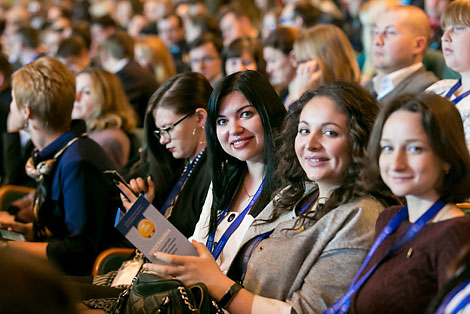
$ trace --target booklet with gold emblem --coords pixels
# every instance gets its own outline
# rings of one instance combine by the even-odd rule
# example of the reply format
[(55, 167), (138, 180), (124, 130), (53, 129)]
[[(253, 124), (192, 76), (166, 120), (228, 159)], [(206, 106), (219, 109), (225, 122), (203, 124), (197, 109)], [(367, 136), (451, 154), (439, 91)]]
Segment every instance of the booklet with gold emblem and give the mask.
[(183, 234), (178, 230), (151, 204), (141, 195), (129, 210), (125, 214), (119, 209), (116, 217), (115, 226), (130, 242), (152, 262), (158, 264), (167, 264), (156, 259), (153, 255), (154, 252), (162, 252), (170, 254), (188, 256), (197, 256), (197, 252), (193, 246)]

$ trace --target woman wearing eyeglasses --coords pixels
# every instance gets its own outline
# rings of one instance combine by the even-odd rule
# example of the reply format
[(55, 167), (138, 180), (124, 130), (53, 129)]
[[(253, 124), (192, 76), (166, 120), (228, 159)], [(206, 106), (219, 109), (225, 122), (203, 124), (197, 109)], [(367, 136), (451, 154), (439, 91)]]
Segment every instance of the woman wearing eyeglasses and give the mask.
[(208, 190), (210, 182), (210, 172), (206, 167), (206, 136), (204, 126), (207, 115), (206, 109), (212, 88), (206, 78), (199, 73), (188, 72), (173, 77), (165, 82), (152, 96), (145, 120), (145, 133), (147, 145), (143, 158), (146, 160), (147, 168), (139, 173), (150, 174), (145, 181), (141, 178), (131, 180), (130, 184), (136, 192), (144, 192), (150, 202), (163, 212), (170, 222), (187, 237), (192, 235)]

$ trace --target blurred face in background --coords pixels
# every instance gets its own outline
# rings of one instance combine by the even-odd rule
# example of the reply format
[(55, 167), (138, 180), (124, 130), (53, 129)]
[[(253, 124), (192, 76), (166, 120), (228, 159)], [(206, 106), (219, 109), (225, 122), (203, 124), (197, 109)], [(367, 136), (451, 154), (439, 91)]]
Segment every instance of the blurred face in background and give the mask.
[(85, 73), (81, 74), (76, 77), (76, 96), (73, 108), (72, 115), (72, 119), (82, 119), (86, 120), (92, 112), (93, 106), (95, 100), (93, 96), (92, 84), (91, 75)]
[(245, 50), (244, 49), (239, 57), (228, 58), (226, 61), (225, 66), (225, 70), (227, 75), (228, 75), (241, 71), (248, 70), (252, 70), (256, 71), (257, 69), (257, 65), (254, 57), (249, 51)]
[(206, 43), (201, 46), (193, 49), (189, 52), (191, 66), (191, 70), (202, 74), (208, 79), (211, 84), (216, 83), (213, 81), (221, 76), (222, 70), (222, 62), (219, 54), (212, 43)]
[(296, 68), (292, 64), (290, 56), (284, 54), (281, 50), (271, 47), (264, 47), (263, 52), (264, 58), (266, 62), (266, 72), (268, 73), (270, 82), (273, 86), (283, 88), (287, 87), (287, 86), (295, 76)]

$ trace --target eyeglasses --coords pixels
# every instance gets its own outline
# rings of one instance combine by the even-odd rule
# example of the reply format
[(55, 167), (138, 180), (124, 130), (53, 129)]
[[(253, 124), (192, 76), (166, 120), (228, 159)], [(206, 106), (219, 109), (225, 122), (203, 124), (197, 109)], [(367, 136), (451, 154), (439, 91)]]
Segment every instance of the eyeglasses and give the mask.
[(219, 57), (209, 56), (205, 56), (201, 58), (194, 58), (190, 60), (190, 63), (193, 64), (197, 64), (201, 62), (204, 63), (209, 63), (218, 59), (219, 59)]
[(161, 138), (162, 137), (168, 140), (171, 140), (171, 135), (170, 133), (174, 128), (188, 117), (194, 114), (194, 112), (192, 112), (185, 115), (181, 118), (168, 127), (163, 129), (161, 129), (157, 128), (154, 132), (154, 135), (159, 141)]

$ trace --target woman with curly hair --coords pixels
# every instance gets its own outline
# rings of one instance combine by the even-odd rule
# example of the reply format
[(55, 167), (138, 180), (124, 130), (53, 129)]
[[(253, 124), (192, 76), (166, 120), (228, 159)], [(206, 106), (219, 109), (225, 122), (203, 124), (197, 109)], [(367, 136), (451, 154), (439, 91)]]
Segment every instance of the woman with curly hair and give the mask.
[(123, 89), (122, 84), (117, 76), (104, 70), (96, 68), (89, 68), (76, 75), (76, 96), (72, 113), (72, 118), (85, 120), (90, 138), (96, 141), (106, 152), (118, 169), (122, 168), (128, 162), (131, 151), (131, 142), (129, 136), (133, 133), (136, 126), (136, 114), (128, 101)]

